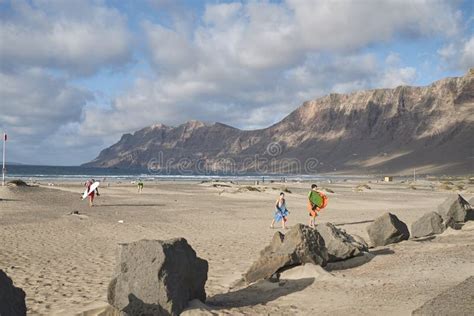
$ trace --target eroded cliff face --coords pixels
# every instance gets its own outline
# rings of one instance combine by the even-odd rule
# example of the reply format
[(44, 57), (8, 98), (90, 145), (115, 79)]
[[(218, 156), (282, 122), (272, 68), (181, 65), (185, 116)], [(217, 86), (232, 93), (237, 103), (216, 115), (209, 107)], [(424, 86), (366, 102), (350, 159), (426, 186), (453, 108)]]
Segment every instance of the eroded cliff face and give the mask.
[[(153, 164), (153, 168), (180, 169), (185, 164), (190, 170), (198, 164), (228, 171), (229, 165), (222, 164), (227, 159), (237, 171), (314, 173), (327, 172), (349, 172), (366, 173), (381, 172), (406, 173), (417, 167), (419, 172), (457, 174), (474, 172), (474, 70), (462, 77), (443, 79), (425, 87), (414, 87), (404, 86), (393, 89), (380, 89), (356, 92), (348, 94), (333, 94), (305, 103), (278, 123), (262, 130), (244, 131), (220, 123), (210, 124), (195, 121), (191, 121), (177, 127), (171, 127), (160, 124), (145, 128), (132, 134), (124, 134), (119, 142), (102, 151), (96, 159), (85, 165), (103, 167), (137, 167), (146, 168)], [(287, 162), (300, 161), (300, 167), (289, 168)], [(310, 170), (303, 165), (310, 159), (314, 163)]]

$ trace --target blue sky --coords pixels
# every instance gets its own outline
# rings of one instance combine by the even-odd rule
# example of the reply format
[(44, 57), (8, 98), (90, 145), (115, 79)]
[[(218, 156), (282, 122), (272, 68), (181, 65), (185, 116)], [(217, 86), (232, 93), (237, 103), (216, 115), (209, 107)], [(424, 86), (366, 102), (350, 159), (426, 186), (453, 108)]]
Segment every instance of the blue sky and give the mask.
[(210, 122), (218, 121), (244, 129), (261, 128), (277, 122), (306, 100), (313, 99), (332, 92), (344, 93), (362, 89), (395, 87), (399, 85), (425, 85), (448, 76), (461, 76), (474, 66), (474, 24), (473, 5), (471, 1), (434, 0), (354, 1), (315, 0), (251, 1), (108, 0), (0, 0), (0, 129), (9, 133), (9, 160), (31, 164), (76, 165), (93, 159), (100, 150), (116, 142), (121, 135), (157, 123), (178, 125), (192, 119)]

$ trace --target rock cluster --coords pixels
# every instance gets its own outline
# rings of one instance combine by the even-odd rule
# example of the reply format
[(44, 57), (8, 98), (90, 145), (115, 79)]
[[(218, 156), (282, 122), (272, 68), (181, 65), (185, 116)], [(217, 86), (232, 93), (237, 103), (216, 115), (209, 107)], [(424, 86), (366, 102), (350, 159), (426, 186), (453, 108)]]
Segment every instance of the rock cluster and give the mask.
[(425, 214), (412, 224), (411, 231), (413, 237), (422, 237), (440, 234), (446, 230), (449, 227), (456, 229), (468, 220), (474, 220), (474, 211), (470, 203), (465, 200), (460, 194), (456, 196), (448, 197), (442, 204), (438, 206), (438, 212), (433, 211)]
[(357, 256), (368, 250), (368, 246), (362, 238), (349, 235), (349, 234), (330, 223), (318, 224), (315, 229), (305, 225), (299, 224), (293, 227), (285, 234), (278, 232), (274, 235), (270, 244), (262, 250), (258, 259), (249, 269), (244, 276), (245, 283), (251, 283), (261, 279), (266, 279), (286, 269), (299, 265), (310, 263), (324, 266), (329, 262), (334, 262), (343, 260)]

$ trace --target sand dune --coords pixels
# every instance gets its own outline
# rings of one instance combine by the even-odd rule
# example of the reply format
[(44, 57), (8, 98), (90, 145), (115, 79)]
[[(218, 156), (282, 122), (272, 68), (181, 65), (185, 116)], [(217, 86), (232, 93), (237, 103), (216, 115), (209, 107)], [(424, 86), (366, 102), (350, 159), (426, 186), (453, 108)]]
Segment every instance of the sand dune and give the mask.
[[(135, 185), (112, 183), (101, 188), (101, 195), (92, 209), (79, 197), (83, 189), (79, 184), (58, 184), (54, 187), (0, 188), (0, 266), (27, 294), (27, 306), (30, 314), (71, 315), (82, 313), (86, 315), (100, 314), (106, 305), (107, 285), (113, 275), (116, 244), (145, 238), (162, 239), (184, 236), (200, 256), (209, 261), (209, 279), (206, 286), (208, 297), (207, 307), (196, 303), (185, 314), (251, 315), (258, 314), (286, 315), (331, 314), (374, 315), (379, 314), (398, 315), (409, 314), (428, 300), (474, 274), (474, 226), (470, 224), (457, 231), (448, 231), (439, 236), (418, 241), (411, 240), (372, 250), (373, 257), (351, 268), (341, 267), (327, 271), (319, 267), (304, 266), (284, 273), (279, 283), (261, 281), (249, 287), (232, 288), (233, 284), (258, 256), (259, 251), (267, 244), (276, 230), (269, 227), (273, 211), (273, 203), (283, 185), (275, 184), (261, 186), (262, 192), (245, 191), (237, 192), (240, 186), (233, 184), (228, 187), (215, 187), (203, 183), (171, 182), (147, 183), (143, 194), (137, 194)], [(382, 212), (391, 211), (409, 225), (426, 212), (434, 210), (452, 191), (441, 190), (437, 183), (420, 182), (414, 190), (404, 183), (368, 183), (371, 188), (360, 192), (352, 190), (360, 183), (350, 181), (326, 185), (336, 193), (329, 193), (330, 204), (317, 220), (321, 222), (333, 222), (350, 233), (367, 238), (366, 226)], [(305, 197), (308, 184), (284, 184), (293, 192), (286, 195), (290, 212), (289, 224), (306, 223)], [(474, 195), (473, 186), (466, 184), (462, 195), (469, 199)], [(80, 215), (69, 215), (77, 210)]]

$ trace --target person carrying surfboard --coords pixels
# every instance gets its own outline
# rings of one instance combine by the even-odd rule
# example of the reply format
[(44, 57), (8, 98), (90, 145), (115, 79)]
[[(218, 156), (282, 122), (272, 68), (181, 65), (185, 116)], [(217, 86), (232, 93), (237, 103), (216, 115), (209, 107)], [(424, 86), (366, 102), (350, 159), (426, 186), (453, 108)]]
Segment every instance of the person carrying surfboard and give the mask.
[(89, 207), (92, 207), (93, 205), (94, 198), (96, 193), (96, 188), (92, 190), (91, 189), (92, 186), (95, 181), (91, 180), (87, 180), (85, 184), (86, 188), (86, 190), (88, 193), (87, 198), (88, 196), (89, 202)]
[(282, 229), (286, 229), (286, 224), (289, 211), (286, 207), (286, 203), (285, 196), (283, 192), (281, 192), (278, 199), (277, 200), (275, 206), (275, 212), (274, 217), (270, 226), (270, 228), (274, 228), (275, 221), (276, 222), (280, 222), (281, 220), (282, 225)]
[(315, 226), (315, 218), (317, 217), (317, 213), (321, 211), (322, 208), (326, 207), (328, 200), (325, 194), (317, 190), (317, 188), (318, 188), (316, 184), (312, 184), (311, 186), (311, 190), (308, 194), (308, 201), (307, 208), (309, 212), (310, 219), (309, 224), (310, 228)]

